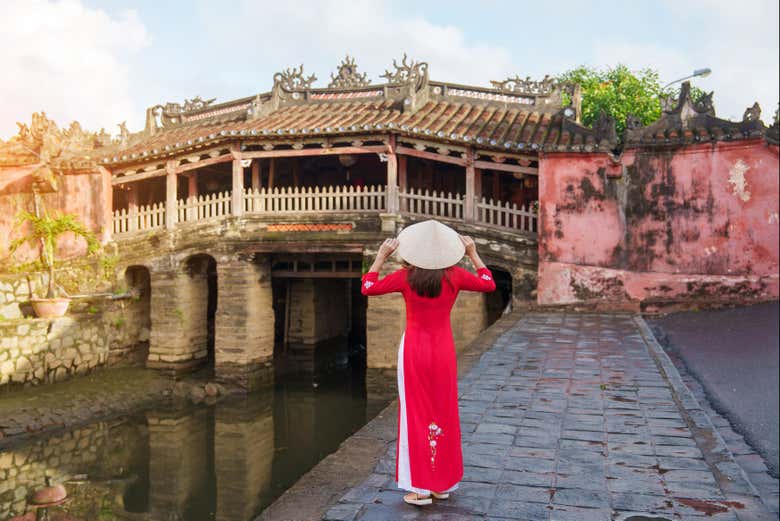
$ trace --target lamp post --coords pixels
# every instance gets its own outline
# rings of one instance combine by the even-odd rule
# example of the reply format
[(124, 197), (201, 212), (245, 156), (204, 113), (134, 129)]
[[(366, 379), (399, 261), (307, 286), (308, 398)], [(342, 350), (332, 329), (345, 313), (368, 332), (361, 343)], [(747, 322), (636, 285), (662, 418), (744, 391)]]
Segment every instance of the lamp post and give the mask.
[(710, 68), (703, 68), (699, 69), (693, 70), (693, 74), (673, 81), (668, 83), (669, 84), (664, 85), (663, 89), (665, 89), (671, 85), (694, 77), (705, 77), (709, 76), (712, 72)]

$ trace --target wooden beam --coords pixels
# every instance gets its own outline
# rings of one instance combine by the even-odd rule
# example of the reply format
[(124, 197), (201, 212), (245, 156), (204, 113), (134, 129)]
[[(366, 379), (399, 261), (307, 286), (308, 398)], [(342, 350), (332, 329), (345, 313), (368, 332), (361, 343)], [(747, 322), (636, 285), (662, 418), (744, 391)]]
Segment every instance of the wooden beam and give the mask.
[(466, 160), (458, 157), (446, 156), (440, 154), (424, 151), (420, 151), (412, 148), (401, 146), (397, 146), (395, 150), (397, 154), (399, 154), (437, 161), (462, 166), (466, 166)]
[(341, 271), (314, 272), (308, 271), (300, 272), (285, 270), (271, 270), (271, 277), (284, 278), (359, 278), (363, 277), (360, 271), (349, 272)]
[(538, 175), (538, 168), (508, 164), (496, 163), (488, 161), (479, 160), (474, 162), (475, 168), (491, 170), (534, 175)]
[[(293, 253), (336, 253), (340, 254), (351, 253), (362, 254), (364, 246), (362, 243), (320, 243), (314, 244), (310, 241), (297, 242), (291, 241), (265, 241), (249, 247), (244, 251), (259, 253), (282, 253), (286, 254)], [(287, 234), (288, 237), (292, 234)]]
[(127, 183), (135, 182), (149, 178), (165, 176), (167, 173), (167, 169), (158, 169), (150, 171), (116, 177), (112, 177), (111, 184), (115, 186)]
[(232, 154), (226, 154), (224, 155), (199, 161), (194, 163), (190, 163), (178, 166), (175, 169), (177, 173), (182, 173), (188, 171), (193, 170), (207, 166), (231, 161), (234, 159)]
[(375, 146), (369, 146), (355, 147), (351, 146), (345, 147), (317, 148), (294, 150), (296, 149), (242, 152), (241, 156), (245, 159), (271, 158), (286, 157), (299, 157), (322, 156), (346, 154), (376, 154), (388, 152), (388, 147), (384, 145), (379, 145)]

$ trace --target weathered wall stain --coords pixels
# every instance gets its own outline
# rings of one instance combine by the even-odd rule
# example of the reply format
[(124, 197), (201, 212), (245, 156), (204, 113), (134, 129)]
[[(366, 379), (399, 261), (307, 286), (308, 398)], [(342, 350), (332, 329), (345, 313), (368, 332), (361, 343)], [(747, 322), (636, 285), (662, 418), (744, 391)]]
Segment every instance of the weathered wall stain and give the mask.
[(658, 150), (628, 149), (619, 160), (623, 176), (607, 175), (608, 170), (614, 172), (616, 160), (605, 154), (547, 154), (540, 165), (539, 304), (609, 301), (616, 307), (638, 309), (642, 305), (686, 302), (736, 302), (778, 298), (778, 148), (760, 139), (736, 143), (692, 146)]

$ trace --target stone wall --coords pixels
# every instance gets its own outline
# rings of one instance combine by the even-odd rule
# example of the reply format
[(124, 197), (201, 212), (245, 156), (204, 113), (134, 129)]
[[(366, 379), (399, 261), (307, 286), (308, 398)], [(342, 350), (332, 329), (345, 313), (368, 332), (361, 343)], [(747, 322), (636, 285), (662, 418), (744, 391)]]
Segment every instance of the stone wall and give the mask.
[[(5, 310), (0, 320), (0, 389), (23, 385), (33, 385), (60, 381), (75, 375), (81, 375), (108, 363), (121, 363), (132, 360), (137, 351), (144, 351), (149, 337), (148, 310), (148, 296), (142, 295), (118, 299), (99, 297), (72, 300), (68, 315), (55, 319), (42, 319), (24, 316), (32, 311), (29, 305), (30, 294), (27, 281), (21, 276), (3, 276), (0, 280), (0, 309)], [(37, 278), (32, 277), (32, 286), (36, 291)]]
[(291, 279), (289, 307), (290, 319), (287, 341), (291, 343), (313, 344), (347, 334), (349, 326), (350, 313), (348, 281), (343, 279)]
[(778, 148), (760, 139), (658, 150), (627, 150), (619, 160), (604, 154), (548, 154), (540, 163), (540, 222), (538, 300), (540, 304), (587, 304), (607, 308), (656, 310), (665, 308), (719, 304), (737, 304), (778, 298), (779, 227), (778, 222)]

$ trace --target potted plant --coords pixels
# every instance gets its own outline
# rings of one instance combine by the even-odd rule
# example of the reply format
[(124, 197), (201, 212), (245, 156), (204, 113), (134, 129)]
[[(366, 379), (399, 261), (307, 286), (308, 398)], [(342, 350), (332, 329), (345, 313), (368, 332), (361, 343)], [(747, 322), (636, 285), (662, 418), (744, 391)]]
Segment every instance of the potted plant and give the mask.
[(84, 238), (87, 243), (87, 253), (91, 254), (99, 251), (100, 245), (94, 234), (81, 223), (76, 215), (70, 214), (58, 213), (51, 215), (44, 209), (39, 215), (26, 211), (21, 211), (16, 219), (18, 227), (29, 222), (30, 228), (27, 234), (12, 241), (9, 247), (11, 255), (23, 244), (29, 242), (39, 246), (39, 256), (41, 264), (49, 273), (47, 289), (45, 298), (31, 298), (31, 304), (37, 316), (43, 318), (59, 317), (65, 315), (71, 299), (65, 295), (61, 295), (59, 289), (55, 282), (56, 246), (58, 238), (64, 234), (70, 232), (76, 236)]

